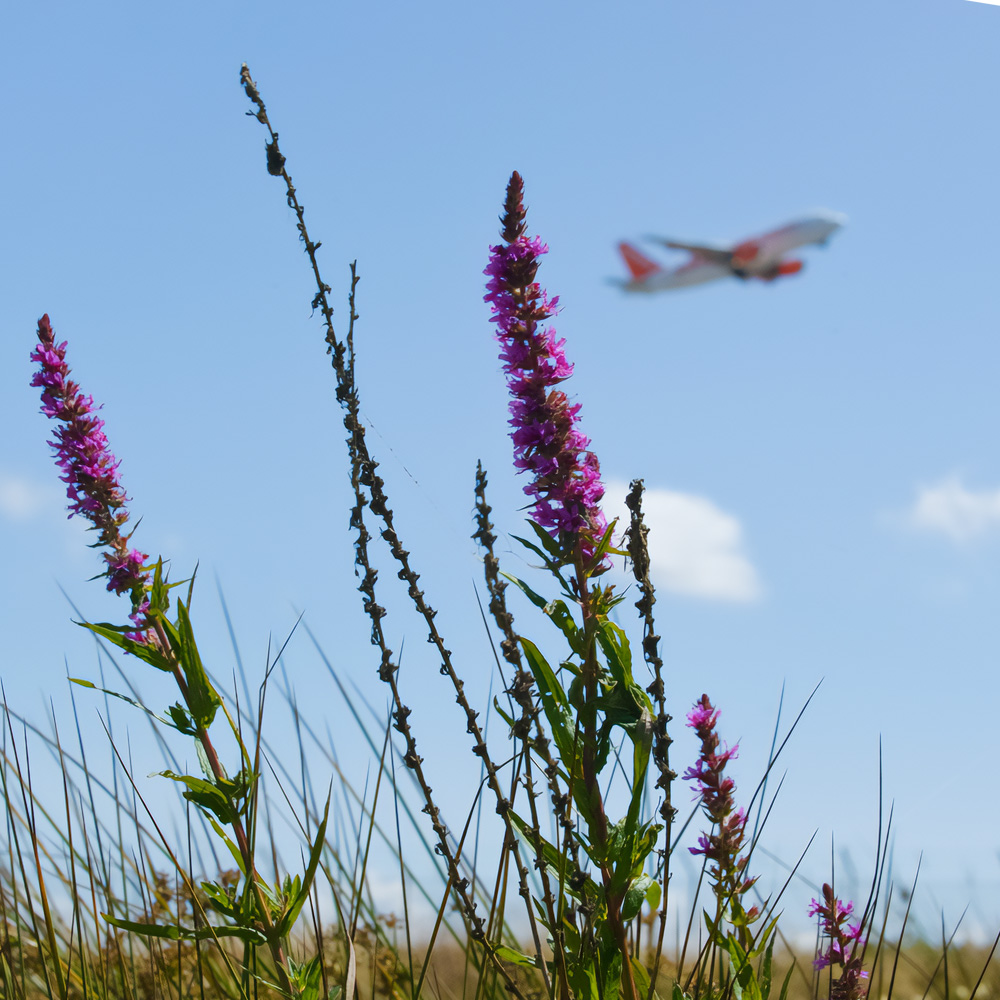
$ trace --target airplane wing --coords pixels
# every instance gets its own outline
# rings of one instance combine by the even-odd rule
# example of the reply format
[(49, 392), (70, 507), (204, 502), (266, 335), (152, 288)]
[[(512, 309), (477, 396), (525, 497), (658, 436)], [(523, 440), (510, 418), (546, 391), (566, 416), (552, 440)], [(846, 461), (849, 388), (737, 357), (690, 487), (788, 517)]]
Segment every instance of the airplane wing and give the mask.
[(626, 291), (647, 293), (699, 284), (732, 275), (731, 267), (704, 259), (694, 254), (680, 267), (668, 270), (627, 242), (621, 242), (618, 247), (629, 272), (629, 279), (611, 279)]
[(683, 250), (689, 252), (702, 261), (709, 262), (727, 267), (731, 264), (733, 253), (731, 249), (725, 247), (683, 242), (656, 236), (648, 236), (649, 240), (660, 244), (669, 248)]

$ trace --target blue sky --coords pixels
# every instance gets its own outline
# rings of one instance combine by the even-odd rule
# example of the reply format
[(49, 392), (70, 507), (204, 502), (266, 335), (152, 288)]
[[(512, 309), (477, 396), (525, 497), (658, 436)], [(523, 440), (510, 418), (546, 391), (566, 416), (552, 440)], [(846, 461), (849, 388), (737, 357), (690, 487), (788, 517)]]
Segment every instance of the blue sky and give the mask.
[[(539, 277), (565, 307), (556, 325), (577, 368), (570, 386), (609, 483), (643, 475), (652, 494), (659, 605), (680, 758), (696, 750), (678, 720), (704, 690), (722, 707), (725, 735), (741, 741), (740, 784), (750, 789), (763, 769), (782, 683), (793, 707), (824, 682), (793, 742), (768, 848), (790, 858), (818, 827), (813, 873), (822, 879), (832, 831), (864, 873), (874, 842), (880, 738), (887, 798), (895, 798), (900, 876), (924, 849), (928, 895), (956, 916), (972, 879), (997, 885), (996, 806), (988, 786), (1000, 689), (1000, 479), (996, 265), (1000, 10), (967, 0), (819, 3), (768, 0), (752, 5), (666, 3), (416, 4), (17, 5), (5, 15), (2, 286), (0, 503), (5, 687), (10, 704), (34, 719), (67, 711), (65, 674), (96, 676), (95, 655), (59, 588), (93, 619), (122, 615), (88, 578), (100, 567), (80, 528), (66, 521), (27, 360), (38, 315), (49, 312), (82, 387), (100, 401), (146, 550), (170, 558), (179, 577), (201, 561), (197, 627), (220, 676), (233, 668), (215, 582), (224, 590), (250, 671), (262, 669), (269, 636), (284, 636), (300, 609), (325, 648), (377, 705), (383, 702), (352, 573), (343, 437), (307, 266), (279, 182), (264, 173), (263, 138), (237, 82), (246, 60), (273, 115), (344, 328), (349, 260), (360, 269), (358, 347), (363, 408), (403, 535), (471, 690), (486, 704), (491, 661), (472, 591), (479, 574), (469, 521), (475, 460), (484, 460), (499, 527), (520, 534), (521, 485), (512, 474), (503, 381), (483, 299), (482, 274), (510, 170), (525, 176), (530, 228), (551, 246)], [(614, 243), (651, 232), (692, 239), (740, 239), (823, 205), (851, 219), (826, 249), (807, 250), (805, 274), (769, 286), (732, 281), (650, 298), (626, 297), (604, 279), (622, 273)], [(386, 593), (419, 736), (457, 815), (465, 809), (462, 781), (449, 780), (461, 731), (415, 618)], [(344, 713), (303, 635), (285, 658), (295, 688), (335, 730)], [(531, 574), (510, 542), (508, 568)], [(996, 923), (995, 901), (983, 902), (983, 920)], [(543, 630), (520, 608), (520, 629)]]

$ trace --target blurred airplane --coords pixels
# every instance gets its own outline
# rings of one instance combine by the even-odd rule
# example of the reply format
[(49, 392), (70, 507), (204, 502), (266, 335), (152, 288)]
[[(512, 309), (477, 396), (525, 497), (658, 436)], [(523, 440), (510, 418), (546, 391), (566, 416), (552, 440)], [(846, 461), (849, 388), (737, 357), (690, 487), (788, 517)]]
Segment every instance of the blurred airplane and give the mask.
[(812, 244), (825, 245), (834, 232), (848, 221), (843, 214), (822, 210), (807, 217), (733, 245), (720, 245), (689, 243), (652, 236), (646, 238), (670, 248), (689, 252), (690, 259), (679, 267), (667, 269), (645, 255), (628, 242), (619, 242), (619, 249), (630, 274), (629, 279), (611, 279), (626, 291), (646, 293), (695, 285), (734, 275), (743, 280), (751, 278), (768, 281), (800, 272), (804, 266), (803, 260), (786, 258), (785, 254), (796, 248)]

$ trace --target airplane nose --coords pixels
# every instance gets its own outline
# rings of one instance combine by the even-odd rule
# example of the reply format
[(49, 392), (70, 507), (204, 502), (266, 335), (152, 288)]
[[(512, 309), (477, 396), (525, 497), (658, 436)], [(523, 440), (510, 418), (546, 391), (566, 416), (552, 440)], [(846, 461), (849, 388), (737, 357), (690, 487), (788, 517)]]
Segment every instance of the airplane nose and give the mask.
[(839, 228), (843, 227), (848, 221), (847, 215), (841, 212), (824, 210), (821, 216), (830, 226), (830, 231), (832, 232)]
[(847, 216), (843, 213), (826, 210), (819, 210), (814, 216), (817, 234), (817, 241), (821, 246), (825, 246), (836, 231), (846, 224)]

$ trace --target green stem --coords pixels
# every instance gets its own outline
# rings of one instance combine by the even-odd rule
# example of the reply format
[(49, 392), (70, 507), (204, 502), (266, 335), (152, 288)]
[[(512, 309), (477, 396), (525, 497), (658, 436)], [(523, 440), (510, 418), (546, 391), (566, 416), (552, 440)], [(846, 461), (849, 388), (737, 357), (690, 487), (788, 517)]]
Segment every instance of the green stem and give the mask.
[(599, 856), (603, 859), (600, 867), (605, 896), (608, 923), (622, 959), (621, 983), (625, 1000), (640, 1000), (632, 969), (626, 927), (620, 913), (625, 894), (620, 891), (612, 892), (613, 870), (606, 858), (608, 835), (607, 818), (599, 786), (596, 756), (597, 748), (597, 718), (596, 701), (598, 694), (597, 628), (598, 622), (592, 599), (582, 549), (578, 544), (575, 556), (576, 581), (581, 606), (585, 639), (585, 654), (582, 670), (584, 693), (583, 712), (583, 780), (589, 808), (596, 827), (590, 830), (591, 842), (598, 845)]
[[(286, 958), (274, 924), (271, 918), (268, 904), (261, 889), (249, 840), (237, 811), (234, 807), (230, 823), (244, 864), (246, 878), (257, 903), (260, 927), (266, 939), (279, 977), (281, 989), (290, 997), (293, 993), (292, 984), (287, 971)], [(154, 627), (161, 650), (171, 659), (173, 675), (185, 704), (191, 709), (187, 684), (162, 625), (158, 620), (154, 620)], [(207, 730), (202, 724), (197, 725), (196, 738), (202, 747), (213, 775), (220, 786), (227, 775)]]

